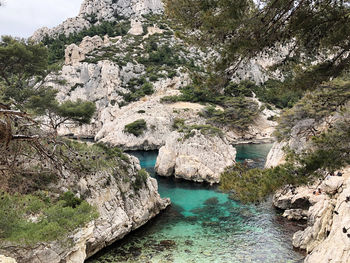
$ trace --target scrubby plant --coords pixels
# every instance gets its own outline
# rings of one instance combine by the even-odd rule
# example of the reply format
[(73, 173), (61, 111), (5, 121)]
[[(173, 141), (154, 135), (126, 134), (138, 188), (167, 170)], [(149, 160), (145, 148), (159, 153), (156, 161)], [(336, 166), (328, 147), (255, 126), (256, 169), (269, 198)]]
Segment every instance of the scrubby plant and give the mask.
[(324, 83), (315, 91), (306, 93), (304, 97), (290, 109), (284, 111), (279, 121), (275, 134), (278, 139), (281, 140), (289, 138), (292, 129), (300, 120), (307, 119), (313, 119), (316, 124), (324, 120), (324, 118), (336, 112), (337, 109), (345, 104), (350, 98), (350, 81), (340, 79), (336, 79), (331, 82)]
[(124, 132), (126, 132), (135, 135), (137, 137), (141, 135), (146, 129), (147, 131), (147, 124), (145, 120), (143, 119), (139, 119), (129, 124), (125, 125)]
[(148, 177), (148, 174), (146, 170), (144, 169), (140, 169), (142, 170), (139, 170), (137, 174), (133, 185), (135, 189), (136, 190), (137, 190), (141, 189), (146, 182)]
[[(7, 193), (0, 193), (0, 240), (13, 242), (17, 244), (22, 244), (33, 245), (39, 242), (45, 242), (57, 240), (61, 240), (68, 236), (73, 230), (84, 225), (98, 216), (96, 209), (89, 205), (85, 200), (78, 203), (74, 203), (74, 206), (70, 205), (64, 200), (56, 200), (48, 197), (42, 198), (42, 193), (40, 196), (34, 195), (23, 195), (17, 194), (11, 195)], [(67, 197), (63, 197), (65, 200)], [(30, 219), (31, 217), (36, 219)]]

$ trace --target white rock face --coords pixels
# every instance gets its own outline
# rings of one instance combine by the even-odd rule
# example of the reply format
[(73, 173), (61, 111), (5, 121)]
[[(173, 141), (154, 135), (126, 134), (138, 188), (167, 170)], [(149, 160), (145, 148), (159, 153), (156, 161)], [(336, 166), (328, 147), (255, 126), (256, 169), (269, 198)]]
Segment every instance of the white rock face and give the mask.
[(17, 263), (15, 259), (9, 257), (3, 256), (5, 255), (0, 255), (0, 263)]
[(68, 19), (59, 25), (51, 29), (46, 27), (36, 30), (31, 39), (39, 42), (47, 35), (50, 37), (54, 37), (63, 34), (67, 36), (72, 33), (77, 33), (85, 28), (89, 28), (93, 24), (89, 21), (95, 22), (91, 20), (92, 15), (99, 21), (112, 21), (120, 19), (120, 17), (131, 18), (141, 18), (141, 16), (149, 13), (156, 14), (161, 14), (164, 10), (162, 0), (119, 0), (115, 1), (109, 0), (84, 0), (81, 6), (79, 14), (76, 17)]
[(79, 46), (75, 45), (77, 44), (72, 44), (68, 46), (65, 50), (65, 64), (68, 65), (70, 64), (75, 65), (81, 61), (85, 59), (85, 55), (95, 49), (107, 44), (101, 37), (97, 36), (91, 37), (87, 36), (83, 38), (83, 39)]
[[(343, 185), (339, 192), (329, 200), (322, 202), (309, 212), (313, 213), (310, 219), (315, 221), (311, 228), (308, 227), (304, 232), (297, 232), (293, 238), (293, 241), (298, 242), (301, 240), (305, 240), (302, 244), (311, 252), (305, 259), (306, 263), (326, 263), (350, 262), (350, 239), (347, 235), (348, 231), (344, 234), (343, 228), (349, 228), (350, 224), (350, 210), (349, 203), (343, 202), (350, 194), (350, 170), (348, 167), (343, 176)], [(313, 240), (316, 239), (316, 242), (311, 244), (306, 241)], [(333, 212), (337, 210), (337, 214)]]
[[(147, 222), (170, 204), (170, 199), (161, 199), (158, 193), (158, 187), (155, 179), (148, 177), (140, 189), (136, 189), (133, 184), (140, 168), (139, 162), (135, 157), (129, 156), (130, 162), (123, 165), (125, 168), (119, 167), (113, 171), (101, 171), (93, 174), (83, 175), (76, 175), (64, 170), (66, 180), (60, 181), (57, 185), (58, 188), (67, 189), (67, 187), (76, 190), (78, 194), (86, 196), (86, 201), (97, 208), (100, 216), (95, 220), (71, 234), (68, 240), (49, 243), (42, 243), (32, 247), (26, 247), (14, 246), (10, 244), (0, 247), (0, 253), (14, 258), (20, 263), (59, 263), (63, 262), (76, 263), (83, 263), (87, 257), (91, 256), (103, 248), (109, 245)], [(128, 182), (122, 178), (128, 178)], [(71, 247), (65, 244), (73, 244)], [(4, 261), (11, 263), (16, 261), (8, 261)]]
[(173, 175), (177, 178), (199, 182), (219, 183), (220, 179), (220, 175), (227, 167), (232, 166), (235, 162), (236, 150), (223, 139), (218, 136), (208, 135), (203, 135), (200, 131), (196, 131), (194, 136), (187, 139), (176, 132), (172, 133), (164, 146), (160, 148), (156, 163), (155, 170), (160, 176), (169, 176)]
[(143, 33), (143, 31), (142, 22), (137, 20), (132, 19), (131, 22), (131, 27), (129, 31), (128, 30), (128, 34), (135, 35), (142, 35)]
[(278, 165), (283, 163), (285, 155), (283, 149), (287, 144), (286, 142), (275, 142), (272, 147), (268, 154), (266, 159), (265, 168), (269, 168), (274, 167)]
[(153, 27), (147, 27), (147, 31), (148, 33), (142, 38), (145, 39), (152, 35), (157, 34), (161, 34), (165, 31), (155, 26)]
[(305, 119), (300, 121), (292, 128), (291, 133), (290, 139), (287, 141), (275, 142), (268, 155), (265, 164), (265, 168), (269, 168), (274, 167), (280, 164), (283, 164), (285, 160), (285, 154), (283, 148), (287, 147), (292, 150), (293, 150), (297, 153), (301, 152), (309, 146), (309, 139), (314, 135), (313, 132), (316, 126), (320, 127), (324, 124), (318, 125), (316, 124), (314, 119)]
[(69, 18), (59, 25), (51, 29), (44, 27), (37, 30), (36, 30), (31, 38), (34, 41), (39, 42), (43, 40), (43, 39), (46, 35), (50, 37), (55, 37), (61, 34), (63, 34), (68, 37), (69, 35), (70, 34), (78, 32), (84, 29), (84, 28), (88, 28), (91, 26), (90, 22), (85, 19), (85, 18), (81, 16), (78, 16), (73, 18)]

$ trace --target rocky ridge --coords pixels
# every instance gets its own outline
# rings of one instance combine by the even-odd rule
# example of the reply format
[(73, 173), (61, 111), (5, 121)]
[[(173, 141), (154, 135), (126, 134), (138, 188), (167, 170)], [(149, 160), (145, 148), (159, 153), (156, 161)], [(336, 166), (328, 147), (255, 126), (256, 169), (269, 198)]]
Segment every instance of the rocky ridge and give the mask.
[(45, 36), (52, 37), (56, 37), (61, 34), (67, 35), (79, 32), (85, 28), (89, 28), (93, 25), (98, 25), (102, 21), (113, 21), (118, 20), (121, 18), (133, 18), (141, 19), (142, 15), (149, 14), (161, 14), (163, 11), (163, 4), (161, 0), (102, 0), (98, 1), (94, 0), (84, 0), (81, 6), (79, 14), (76, 17), (68, 19), (59, 25), (51, 29), (44, 27), (35, 31), (31, 39), (38, 42), (42, 41)]
[[(302, 186), (294, 188), (288, 186), (284, 189), (277, 192), (274, 197), (274, 205), (279, 208), (285, 210), (283, 215), (291, 220), (307, 219), (307, 225), (305, 230), (296, 232), (293, 237), (293, 246), (304, 250), (308, 253), (305, 259), (305, 263), (347, 262), (350, 258), (350, 239), (347, 235), (347, 231), (344, 232), (344, 226), (346, 230), (350, 225), (350, 211), (347, 199), (350, 194), (350, 169), (349, 167), (342, 171), (343, 176), (328, 176), (320, 182), (311, 186)], [(321, 193), (317, 192), (319, 188)]]

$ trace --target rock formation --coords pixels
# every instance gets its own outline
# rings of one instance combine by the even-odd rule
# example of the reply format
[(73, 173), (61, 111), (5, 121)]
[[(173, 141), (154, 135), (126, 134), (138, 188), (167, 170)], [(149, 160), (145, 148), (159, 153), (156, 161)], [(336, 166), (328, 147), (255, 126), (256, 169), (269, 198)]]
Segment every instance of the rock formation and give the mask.
[[(347, 199), (348, 195), (350, 201), (350, 168), (348, 167), (342, 171), (343, 176), (334, 176), (326, 175), (311, 185), (295, 187), (287, 186), (275, 193), (273, 200), (274, 205), (284, 211), (283, 216), (291, 220), (307, 220), (307, 225), (305, 230), (296, 232), (293, 237), (293, 246), (304, 250), (308, 253), (304, 262), (309, 263), (350, 262), (350, 235), (347, 237), (347, 229), (350, 225), (350, 211)], [(310, 138), (315, 134), (315, 130), (319, 132), (324, 130), (340, 116), (336, 114), (321, 123), (317, 123), (312, 119), (305, 119), (300, 121), (292, 128), (289, 140), (277, 143), (275, 143), (268, 156), (265, 168), (273, 167), (284, 162), (285, 154), (282, 148), (286, 146), (298, 153), (310, 147)]]
[[(321, 182), (317, 183), (312, 186), (303, 186), (295, 188), (287, 187), (277, 192), (274, 197), (274, 206), (285, 210), (284, 214), (288, 219), (297, 220), (308, 218), (306, 230), (296, 232), (293, 237), (293, 246), (306, 250), (308, 254), (304, 261), (308, 263), (347, 262), (350, 258), (350, 240), (343, 228), (348, 228), (350, 225), (350, 211), (347, 197), (350, 196), (350, 168), (345, 168), (341, 177), (335, 176), (328, 176)], [(317, 192), (320, 188), (321, 193)]]
[[(66, 262), (83, 263), (86, 258), (91, 256), (103, 248), (124, 237), (125, 235), (143, 225), (156, 215), (170, 203), (169, 199), (161, 199), (158, 193), (158, 187), (155, 179), (148, 177), (141, 188), (135, 188), (134, 185), (140, 166), (138, 160), (134, 157), (128, 156), (129, 162), (120, 163), (120, 167), (114, 170), (101, 171), (93, 174), (81, 175), (72, 174), (66, 170), (66, 179), (60, 181), (55, 187), (62, 189), (73, 189), (77, 191), (79, 195), (85, 196), (86, 201), (97, 208), (100, 216), (94, 221), (73, 233), (64, 241), (57, 241), (49, 243), (42, 243), (33, 247), (6, 245), (2, 245), (0, 249), (0, 254), (2, 254), (16, 259), (18, 263), (55, 263)], [(67, 247), (65, 243), (73, 244)]]
[(169, 137), (164, 146), (160, 148), (158, 157), (156, 162), (155, 171), (162, 176), (169, 176), (173, 175), (177, 178), (199, 182), (219, 183), (220, 179), (220, 175), (227, 167), (232, 166), (235, 162), (236, 150), (218, 135), (204, 135), (199, 131), (195, 131), (192, 137), (187, 138), (178, 134), (177, 132), (173, 132)]
[(59, 25), (51, 29), (46, 27), (36, 30), (31, 38), (31, 39), (39, 42), (46, 36), (53, 37), (63, 34), (67, 36), (72, 33), (76, 33), (95, 24), (97, 24), (101, 21), (111, 21), (118, 20), (122, 18), (136, 18), (140, 19), (144, 14), (159, 14), (163, 12), (163, 4), (161, 0), (99, 0), (101, 1), (93, 0), (84, 0), (81, 6), (78, 16), (68, 19)]
[(75, 45), (77, 44), (72, 44), (68, 46), (65, 50), (65, 64), (67, 65), (71, 64), (74, 65), (81, 61), (85, 59), (85, 54), (87, 54), (95, 49), (107, 44), (108, 46), (108, 42), (103, 41), (101, 37), (97, 36), (91, 37), (87, 36), (83, 38), (83, 39), (79, 46)]

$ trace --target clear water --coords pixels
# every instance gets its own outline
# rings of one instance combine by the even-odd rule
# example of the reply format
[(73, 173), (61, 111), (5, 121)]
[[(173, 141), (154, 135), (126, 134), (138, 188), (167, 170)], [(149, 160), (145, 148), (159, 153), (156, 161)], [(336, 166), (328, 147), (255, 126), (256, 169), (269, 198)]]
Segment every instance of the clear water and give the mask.
[[(284, 221), (280, 215), (272, 208), (269, 202), (256, 206), (252, 205), (243, 205), (230, 199), (228, 195), (220, 192), (216, 188), (206, 185), (187, 182), (174, 179), (157, 177), (154, 173), (154, 167), (157, 155), (156, 151), (149, 152), (133, 152), (140, 160), (141, 166), (148, 170), (153, 177), (157, 178), (159, 186), (159, 192), (162, 197), (169, 197), (172, 201), (172, 205), (162, 213), (144, 226), (114, 244), (87, 261), (91, 263), (122, 262), (174, 262), (179, 263), (196, 262), (211, 262), (268, 263), (301, 262), (304, 257), (292, 249), (291, 235), (301, 227), (293, 223)], [(251, 159), (265, 158), (267, 153), (266, 149), (271, 146), (244, 145), (238, 147), (237, 161), (247, 158)]]
[(236, 160), (238, 162), (242, 162), (246, 159), (249, 159), (254, 161), (254, 167), (263, 167), (265, 163), (266, 157), (271, 148), (273, 144), (271, 143), (267, 143), (269, 144), (243, 144), (233, 146), (235, 147), (237, 151)]

